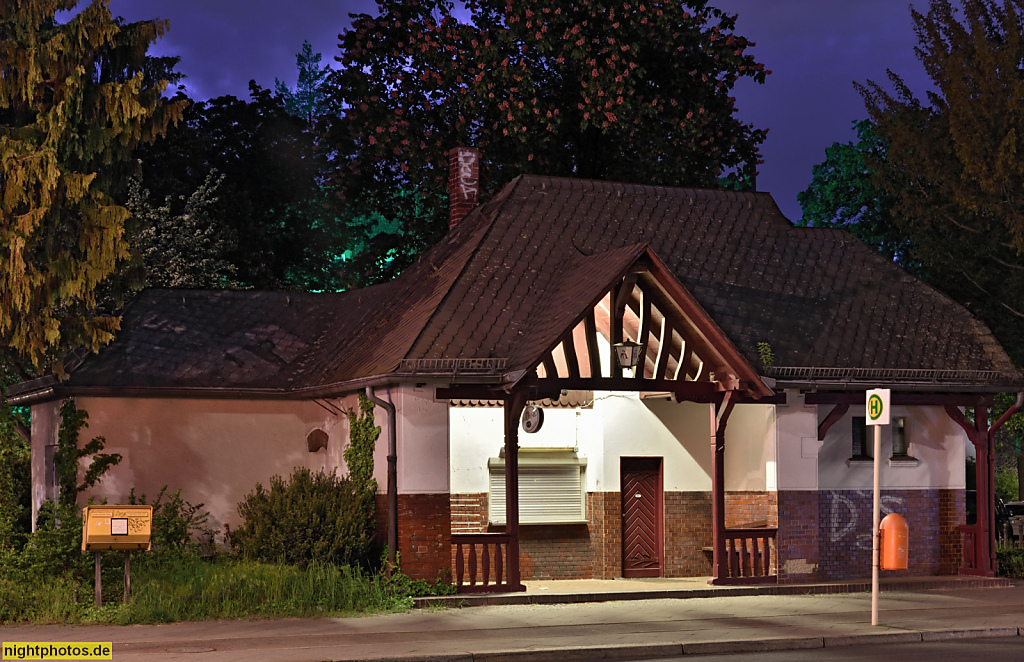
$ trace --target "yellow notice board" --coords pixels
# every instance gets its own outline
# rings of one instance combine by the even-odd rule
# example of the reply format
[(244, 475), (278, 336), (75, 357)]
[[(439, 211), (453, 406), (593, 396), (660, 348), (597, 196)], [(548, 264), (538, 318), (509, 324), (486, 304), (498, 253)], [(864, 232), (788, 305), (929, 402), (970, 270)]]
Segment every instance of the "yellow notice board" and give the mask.
[(83, 512), (83, 524), (82, 551), (117, 550), (149, 550), (151, 546), (151, 531), (153, 515), (153, 507), (148, 505), (105, 505), (101, 506), (86, 506)]

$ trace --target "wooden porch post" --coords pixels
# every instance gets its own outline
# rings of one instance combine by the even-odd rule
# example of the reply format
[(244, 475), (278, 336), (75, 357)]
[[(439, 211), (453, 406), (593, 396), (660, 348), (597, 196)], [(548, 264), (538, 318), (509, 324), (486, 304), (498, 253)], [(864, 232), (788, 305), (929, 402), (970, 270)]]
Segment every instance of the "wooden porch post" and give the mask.
[(994, 488), (994, 453), (992, 453), (992, 442), (988, 424), (988, 407), (979, 406), (975, 408), (976, 444), (976, 493), (978, 533), (976, 543), (976, 566), (984, 576), (994, 576), (997, 564), (995, 559)]
[(515, 390), (504, 399), (505, 444), (506, 532), (511, 538), (507, 554), (508, 582), (511, 590), (518, 591), (526, 590), (521, 582), (519, 548), (519, 496), (518, 473), (518, 434), (519, 420), (526, 403), (526, 393)]
[[(987, 576), (994, 576), (996, 568), (994, 536), (994, 458), (991, 447), (991, 430), (988, 423), (988, 407), (981, 405), (975, 405), (975, 419), (972, 425), (958, 406), (946, 405), (945, 409), (950, 418), (964, 429), (976, 451), (976, 525), (962, 527), (973, 542), (973, 550), (965, 549), (961, 552), (964, 556), (960, 573), (965, 574)], [(1005, 420), (1005, 416), (993, 427), (996, 428)]]
[(713, 551), (712, 568), (713, 574), (711, 582), (713, 585), (718, 579), (728, 577), (728, 573), (725, 540), (725, 506), (724, 459), (725, 431), (729, 416), (735, 404), (735, 391), (727, 391), (720, 404), (713, 403), (709, 405), (710, 421), (712, 469), (711, 473), (712, 485), (712, 543)]

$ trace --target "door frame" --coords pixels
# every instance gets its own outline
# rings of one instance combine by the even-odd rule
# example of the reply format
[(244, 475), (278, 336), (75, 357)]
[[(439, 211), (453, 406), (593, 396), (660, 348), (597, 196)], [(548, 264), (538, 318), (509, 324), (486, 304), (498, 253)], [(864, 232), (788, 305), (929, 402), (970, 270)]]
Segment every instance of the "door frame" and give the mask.
[(634, 467), (641, 464), (657, 462), (657, 479), (655, 501), (655, 515), (656, 547), (659, 551), (659, 564), (657, 569), (637, 570), (631, 570), (629, 577), (665, 577), (664, 518), (664, 458), (660, 456), (620, 456), (620, 463), (620, 560), (620, 574), (626, 578), (626, 525), (625, 514), (622, 508), (624, 497), (625, 477), (628, 465), (633, 463), (632, 472), (643, 471)]

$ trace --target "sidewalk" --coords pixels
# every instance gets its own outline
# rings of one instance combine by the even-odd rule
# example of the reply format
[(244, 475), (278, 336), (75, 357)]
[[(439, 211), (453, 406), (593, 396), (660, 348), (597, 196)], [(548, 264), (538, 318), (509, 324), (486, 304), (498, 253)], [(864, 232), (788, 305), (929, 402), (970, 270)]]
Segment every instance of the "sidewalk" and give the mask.
[[(199, 622), (152, 626), (107, 627), (55, 626), (0, 628), (0, 641), (23, 641), (114, 642), (114, 659), (120, 662), (161, 662), (186, 659), (201, 662), (269, 661), (282, 662), (311, 662), (323, 660), (520, 661), (617, 659), (628, 660), (685, 654), (828, 647), (872, 642), (887, 643), (984, 636), (1019, 636), (1024, 628), (1024, 586), (883, 592), (880, 598), (880, 627), (870, 626), (870, 593), (832, 593), (817, 595), (756, 595), (683, 599), (645, 599), (567, 604), (482, 606), (464, 609), (420, 609), (409, 613), (346, 619)], [(532, 594), (547, 594), (556, 583), (533, 583)]]

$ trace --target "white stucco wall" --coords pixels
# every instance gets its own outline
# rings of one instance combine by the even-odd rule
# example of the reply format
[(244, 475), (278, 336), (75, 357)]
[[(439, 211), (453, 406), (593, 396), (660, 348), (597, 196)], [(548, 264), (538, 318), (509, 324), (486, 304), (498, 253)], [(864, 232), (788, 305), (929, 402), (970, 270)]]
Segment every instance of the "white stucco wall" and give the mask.
[(776, 407), (777, 429), (777, 447), (775, 463), (778, 490), (814, 490), (818, 488), (818, 455), (821, 444), (817, 439), (818, 419), (818, 409), (812, 405), (805, 405), (803, 395), (797, 390), (788, 390), (786, 404)]
[[(636, 393), (596, 392), (592, 408), (547, 408), (542, 429), (535, 434), (519, 433), (520, 448), (539, 447), (576, 448), (579, 456), (586, 459), (586, 491), (616, 491), (620, 489), (620, 457), (662, 456), (665, 491), (710, 491), (710, 406), (691, 403), (676, 403), (666, 399), (640, 399)], [(498, 408), (453, 407), (450, 412), (451, 428), (451, 487), (453, 493), (478, 493), (488, 491), (487, 459), (497, 456), (503, 444), (503, 411)], [(765, 469), (775, 456), (774, 407), (770, 405), (739, 405), (734, 409), (726, 432), (726, 490), (765, 490), (774, 479)]]
[[(963, 430), (951, 420), (942, 407), (920, 407), (892, 406), (892, 417), (906, 417), (906, 435), (909, 455), (917, 459), (918, 463), (890, 463), (892, 448), (891, 426), (883, 426), (881, 443), (880, 482), (882, 488), (909, 489), (965, 489), (965, 445), (969, 443)], [(865, 415), (863, 406), (851, 406), (846, 415), (831, 427), (825, 438), (819, 455), (818, 472), (820, 489), (870, 489), (873, 483), (872, 462), (846, 463), (851, 454), (852, 417)], [(831, 406), (821, 406), (817, 417), (822, 420), (830, 412)], [(873, 443), (873, 428), (868, 426), (868, 444)]]
[[(122, 454), (122, 462), (108, 472), (96, 487), (80, 495), (83, 500), (93, 496), (115, 503), (125, 501), (131, 488), (152, 500), (165, 484), (171, 492), (181, 488), (183, 498), (193, 503), (204, 503), (211, 514), (210, 524), (218, 531), (225, 522), (234, 527), (239, 521), (236, 505), (259, 482), (266, 486), (272, 475), (288, 476), (295, 467), (345, 472), (342, 451), (348, 440), (348, 420), (344, 414), (337, 415), (310, 401), (262, 401), (78, 397), (76, 406), (89, 412), (89, 426), (80, 433), (82, 443), (98, 435), (106, 438), (105, 452)], [(316, 427), (325, 430), (329, 439), (327, 448), (312, 454), (307, 450), (306, 435)]]
[[(447, 402), (435, 400), (435, 385), (425, 384), (420, 386), (404, 385), (393, 390), (392, 398), (397, 408), (397, 465), (398, 493), (403, 494), (430, 493), (447, 493), (449, 489), (449, 407)], [(382, 432), (377, 451), (387, 446), (386, 420), (383, 412), (378, 408), (377, 420), (382, 426)], [(386, 489), (386, 479), (378, 478), (378, 483), (382, 490)]]
[[(503, 428), (503, 409), (494, 407), (452, 407), (450, 411), (451, 429), (451, 493), (479, 493), (488, 491), (487, 459), (498, 456), (504, 445)], [(600, 473), (602, 440), (602, 430), (593, 409), (546, 408), (544, 412), (544, 423), (538, 432), (529, 434), (519, 430), (519, 448), (576, 448), (580, 457), (587, 458), (588, 491), (592, 491), (592, 476)]]

